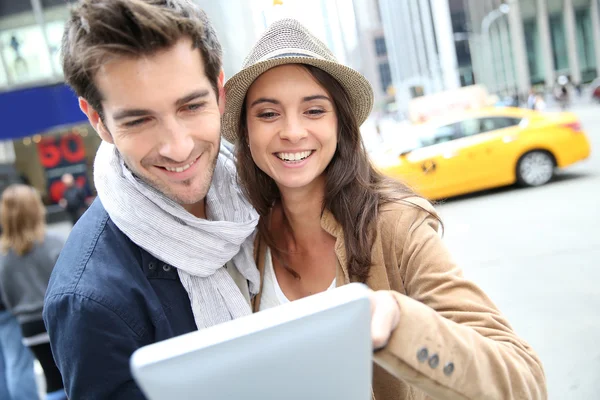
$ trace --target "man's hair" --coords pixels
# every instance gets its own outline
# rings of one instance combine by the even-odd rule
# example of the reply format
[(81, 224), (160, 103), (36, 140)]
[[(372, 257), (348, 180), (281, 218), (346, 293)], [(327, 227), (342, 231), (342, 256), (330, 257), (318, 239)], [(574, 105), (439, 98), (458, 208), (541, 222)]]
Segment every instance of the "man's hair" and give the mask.
[(218, 98), (218, 80), (222, 64), (222, 49), (214, 29), (204, 11), (190, 0), (81, 0), (74, 8), (66, 25), (62, 42), (62, 61), (66, 81), (73, 88), (77, 95), (82, 97), (102, 116), (101, 95), (93, 80), (94, 75), (101, 66), (115, 57), (126, 56), (140, 57), (150, 55), (175, 45), (177, 41), (186, 37), (192, 40), (194, 48), (199, 49), (202, 55), (205, 72)]

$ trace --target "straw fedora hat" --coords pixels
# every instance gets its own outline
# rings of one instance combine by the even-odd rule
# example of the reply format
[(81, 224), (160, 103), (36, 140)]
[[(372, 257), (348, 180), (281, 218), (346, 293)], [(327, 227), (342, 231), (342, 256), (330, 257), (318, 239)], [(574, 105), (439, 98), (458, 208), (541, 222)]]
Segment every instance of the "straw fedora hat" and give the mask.
[(230, 78), (225, 84), (226, 100), (225, 112), (223, 116), (222, 133), (224, 138), (233, 143), (237, 142), (237, 132), (241, 111), (249, 88), (252, 84), (261, 74), (274, 67), (286, 64), (306, 64), (314, 66), (326, 72), (339, 82), (348, 93), (353, 111), (359, 126), (366, 120), (372, 110), (373, 102), (373, 91), (369, 81), (358, 72), (338, 62), (326, 45), (313, 35), (302, 25), (294, 19), (282, 19), (272, 24), (258, 41), (244, 62), (242, 70)]

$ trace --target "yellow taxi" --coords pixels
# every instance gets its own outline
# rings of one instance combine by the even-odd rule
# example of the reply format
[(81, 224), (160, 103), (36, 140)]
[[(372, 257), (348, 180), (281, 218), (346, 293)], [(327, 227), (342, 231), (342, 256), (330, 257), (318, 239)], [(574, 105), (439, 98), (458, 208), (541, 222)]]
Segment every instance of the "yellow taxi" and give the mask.
[(503, 107), (482, 109), (416, 126), (407, 133), (399, 132), (398, 136), (403, 138), (402, 145), (384, 157), (378, 156), (373, 157), (375, 166), (386, 175), (404, 181), (425, 197), (436, 200), (487, 189), (517, 183), (523, 186), (539, 186), (551, 181), (556, 168), (563, 168), (590, 156), (590, 145), (577, 117), (571, 113), (543, 113), (527, 109)]

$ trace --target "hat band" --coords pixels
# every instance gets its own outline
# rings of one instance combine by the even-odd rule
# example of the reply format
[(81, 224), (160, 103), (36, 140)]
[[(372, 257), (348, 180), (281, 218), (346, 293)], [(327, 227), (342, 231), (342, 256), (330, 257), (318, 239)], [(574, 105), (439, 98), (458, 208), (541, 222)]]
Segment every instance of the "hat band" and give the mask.
[(295, 48), (283, 48), (285, 49), (280, 49), (276, 51), (269, 53), (255, 62), (257, 63), (273, 59), (288, 57), (300, 57), (315, 58), (325, 60), (327, 59), (317, 53), (312, 52), (308, 50)]

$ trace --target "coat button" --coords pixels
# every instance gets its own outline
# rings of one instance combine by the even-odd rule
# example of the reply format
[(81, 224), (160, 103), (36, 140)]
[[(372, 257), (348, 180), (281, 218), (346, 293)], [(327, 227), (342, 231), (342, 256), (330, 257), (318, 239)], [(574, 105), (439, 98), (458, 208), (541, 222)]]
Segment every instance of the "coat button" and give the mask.
[(154, 262), (150, 262), (148, 267), (149, 267), (150, 270), (155, 270), (156, 266)]
[(428, 352), (427, 348), (423, 347), (417, 353), (417, 358), (419, 362), (424, 362), (427, 360), (428, 356)]
[(455, 368), (453, 363), (452, 362), (448, 362), (444, 367), (443, 371), (446, 376), (450, 376), (453, 372)]
[(433, 354), (429, 359), (428, 363), (431, 368), (435, 369), (439, 364), (439, 357), (437, 354)]
[(172, 267), (170, 265), (166, 264), (163, 265), (163, 269), (165, 272), (169, 272), (170, 271)]

